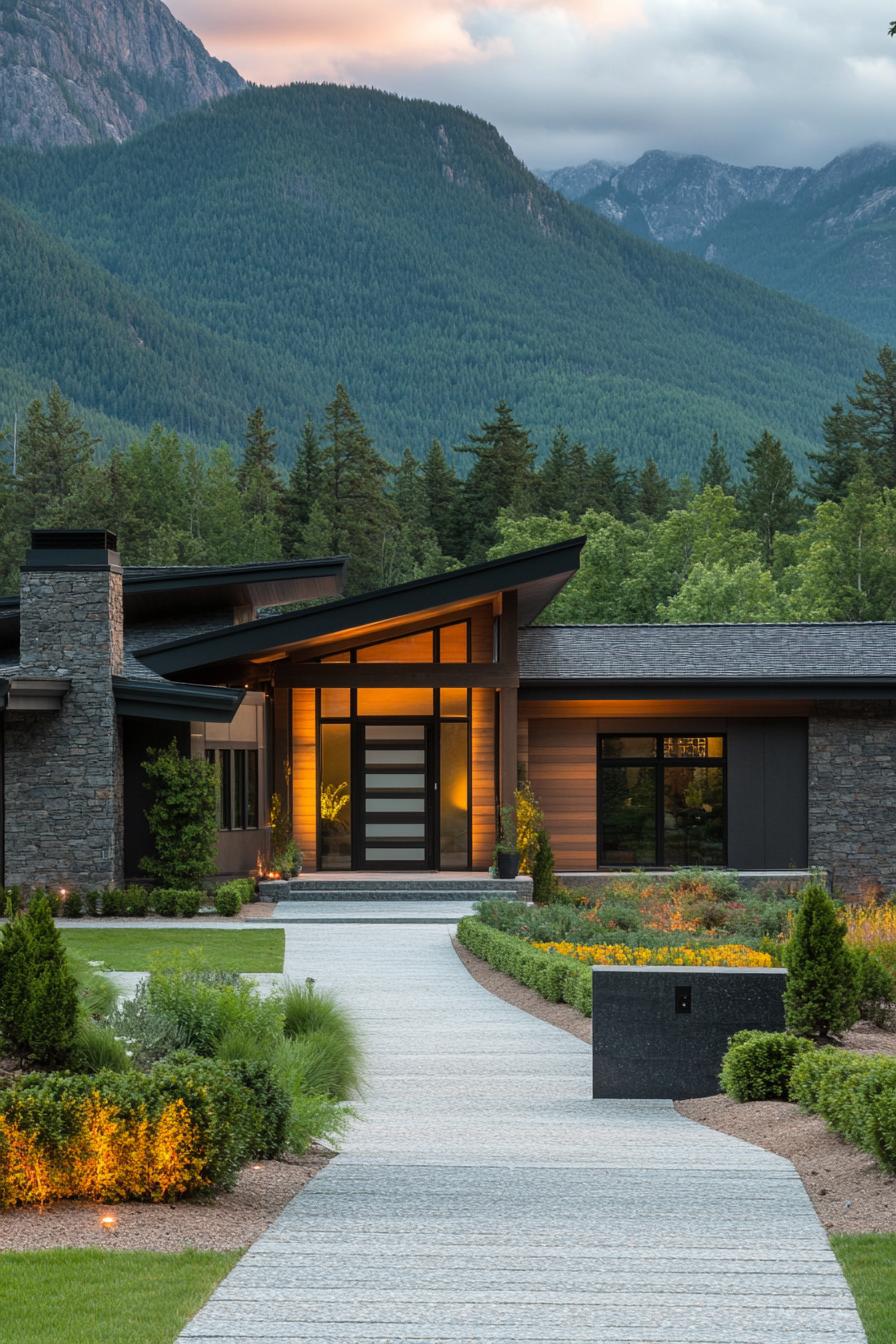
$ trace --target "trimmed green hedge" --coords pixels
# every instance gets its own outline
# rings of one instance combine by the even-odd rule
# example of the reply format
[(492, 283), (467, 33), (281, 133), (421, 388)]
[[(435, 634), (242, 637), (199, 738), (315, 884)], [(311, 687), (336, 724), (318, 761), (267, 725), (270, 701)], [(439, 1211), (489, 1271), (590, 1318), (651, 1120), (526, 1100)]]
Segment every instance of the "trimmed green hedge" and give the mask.
[(803, 1054), (814, 1050), (813, 1044), (804, 1038), (785, 1032), (767, 1032), (756, 1030), (743, 1030), (732, 1036), (722, 1063), (720, 1082), (723, 1091), (738, 1101), (787, 1100), (789, 1081), (795, 1061)]
[(565, 1002), (586, 1016), (591, 1017), (591, 967), (560, 954), (538, 950), (522, 939), (495, 929), (470, 915), (460, 920), (457, 929), (458, 940), (472, 953), (484, 960), (495, 969), (505, 973), (538, 993), (549, 1002)]
[(790, 1099), (807, 1111), (821, 1116), (834, 1131), (874, 1157), (885, 1170), (896, 1173), (896, 1058), (882, 1055), (863, 1055), (831, 1046), (806, 1053), (796, 1061), (790, 1078)]

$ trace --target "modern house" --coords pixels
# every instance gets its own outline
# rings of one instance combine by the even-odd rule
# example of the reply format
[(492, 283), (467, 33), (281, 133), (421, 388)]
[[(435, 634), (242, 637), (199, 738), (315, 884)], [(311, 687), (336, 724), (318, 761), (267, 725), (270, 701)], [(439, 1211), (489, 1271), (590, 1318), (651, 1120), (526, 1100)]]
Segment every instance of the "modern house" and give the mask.
[(270, 797), (286, 799), (306, 870), (483, 871), (491, 862), (498, 812), (525, 773), (544, 809), (559, 872), (706, 865), (768, 872), (823, 866), (839, 886), (896, 885), (896, 624), (553, 627), (533, 624), (577, 569), (582, 538), (355, 597), (339, 598), (347, 562), (334, 558), (222, 567), (122, 568), (112, 534), (45, 530), (33, 533), (18, 597), (0, 600), (3, 879), (8, 883), (106, 886), (137, 875), (150, 845), (142, 768), (148, 747), (177, 740), (183, 751), (205, 756), (219, 766), (219, 866), (222, 873), (249, 872), (268, 855)]

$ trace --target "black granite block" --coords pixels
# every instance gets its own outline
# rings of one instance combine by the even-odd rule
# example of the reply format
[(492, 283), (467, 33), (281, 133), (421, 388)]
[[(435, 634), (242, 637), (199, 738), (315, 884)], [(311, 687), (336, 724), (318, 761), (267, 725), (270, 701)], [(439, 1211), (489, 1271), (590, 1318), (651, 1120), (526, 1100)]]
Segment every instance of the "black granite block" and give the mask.
[(681, 1099), (718, 1093), (721, 1064), (730, 1036), (741, 1029), (784, 1030), (783, 997), (787, 971), (778, 968), (636, 967), (594, 967), (592, 976), (593, 1094), (595, 1098), (662, 1098)]

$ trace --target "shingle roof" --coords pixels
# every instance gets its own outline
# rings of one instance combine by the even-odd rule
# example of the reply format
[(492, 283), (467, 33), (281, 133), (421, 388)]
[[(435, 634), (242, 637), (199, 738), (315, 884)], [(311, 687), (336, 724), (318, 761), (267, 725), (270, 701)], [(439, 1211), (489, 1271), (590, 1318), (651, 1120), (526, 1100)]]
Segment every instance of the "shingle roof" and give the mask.
[(896, 623), (544, 626), (519, 631), (520, 672), (522, 681), (657, 680), (741, 679), (754, 680), (837, 678), (896, 678)]

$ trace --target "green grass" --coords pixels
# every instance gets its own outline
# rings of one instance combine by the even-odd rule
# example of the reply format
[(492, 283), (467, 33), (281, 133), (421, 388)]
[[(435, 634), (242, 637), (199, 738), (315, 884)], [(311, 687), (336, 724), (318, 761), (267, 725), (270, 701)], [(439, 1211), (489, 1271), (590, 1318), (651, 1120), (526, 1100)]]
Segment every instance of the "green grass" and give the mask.
[(283, 928), (242, 930), (186, 929), (131, 929), (61, 929), (61, 934), (67, 948), (87, 960), (104, 962), (108, 969), (118, 971), (139, 971), (151, 969), (155, 958), (187, 954), (194, 948), (213, 969), (244, 972), (282, 972), (285, 938)]
[(896, 1337), (896, 1235), (865, 1234), (861, 1235), (835, 1235), (830, 1238), (855, 1298), (869, 1344), (892, 1344)]
[(99, 1344), (170, 1344), (204, 1302), (224, 1274), (239, 1260), (241, 1252), (118, 1252), (103, 1250), (56, 1250), (35, 1252), (6, 1252), (0, 1259), (0, 1341), (4, 1344)]

